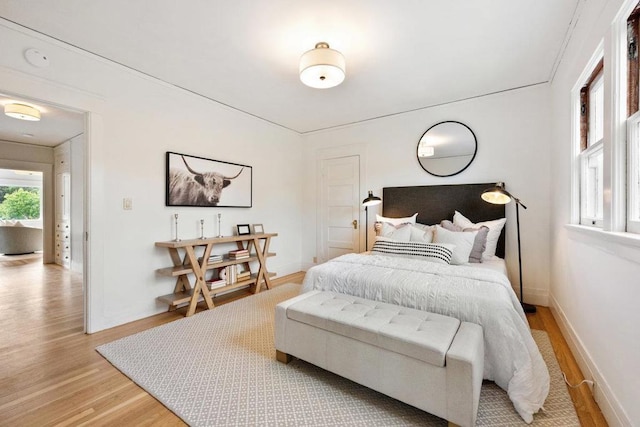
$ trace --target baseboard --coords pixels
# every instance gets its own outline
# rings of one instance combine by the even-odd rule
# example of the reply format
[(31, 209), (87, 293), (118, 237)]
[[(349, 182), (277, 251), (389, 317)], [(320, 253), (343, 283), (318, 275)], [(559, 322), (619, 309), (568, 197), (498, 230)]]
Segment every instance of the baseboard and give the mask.
[(298, 272), (294, 273), (283, 276), (280, 276), (272, 279), (271, 281), (274, 286), (276, 286), (287, 283), (302, 283), (303, 278), (304, 280), (305, 273), (303, 270)]
[(537, 288), (533, 289), (526, 289), (524, 297), (525, 302), (536, 305), (547, 307), (549, 306), (549, 292), (545, 289), (540, 289)]
[(301, 266), (302, 271), (306, 271), (313, 267), (314, 266), (319, 264), (313, 263), (305, 263), (303, 262)]
[(553, 295), (550, 295), (550, 309), (582, 372), (584, 377), (595, 382), (595, 386), (592, 390), (593, 395), (609, 425), (613, 427), (620, 427), (633, 425), (592, 358), (575, 331), (558, 302)]

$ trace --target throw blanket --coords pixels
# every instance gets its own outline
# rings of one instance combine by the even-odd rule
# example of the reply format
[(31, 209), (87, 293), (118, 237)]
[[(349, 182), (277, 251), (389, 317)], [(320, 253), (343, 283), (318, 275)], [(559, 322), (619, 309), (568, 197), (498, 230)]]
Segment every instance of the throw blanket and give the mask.
[(549, 392), (550, 380), (547, 368), (533, 339), (524, 313), (508, 279), (503, 274), (490, 270), (464, 266), (453, 266), (412, 259), (379, 255), (347, 254), (312, 268), (305, 275), (302, 292), (318, 289), (336, 292), (446, 315), (483, 326), (485, 347), (484, 378), (493, 381), (507, 392), (518, 413), (528, 423), (533, 422), (533, 416), (542, 406)]

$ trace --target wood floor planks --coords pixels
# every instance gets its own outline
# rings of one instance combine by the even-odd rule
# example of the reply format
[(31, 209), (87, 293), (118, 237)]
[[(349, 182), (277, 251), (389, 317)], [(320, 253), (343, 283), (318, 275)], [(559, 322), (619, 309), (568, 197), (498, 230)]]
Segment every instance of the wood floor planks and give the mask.
[[(0, 345), (0, 425), (23, 426), (130, 426), (185, 426), (179, 418), (103, 359), (95, 350), (98, 345), (184, 317), (184, 309), (168, 312), (91, 335), (83, 334), (82, 291), (81, 277), (56, 265), (41, 265), (41, 259), (35, 258), (8, 261), (0, 259), (0, 321), (2, 325)], [(574, 384), (582, 379), (580, 371), (549, 309), (539, 307), (538, 313), (528, 316), (531, 328), (547, 330), (561, 367)], [(607, 425), (587, 386), (569, 390), (582, 424), (586, 426)], [(249, 295), (248, 291), (242, 290), (216, 299), (215, 305), (223, 304)], [(304, 272), (274, 282), (302, 282)]]

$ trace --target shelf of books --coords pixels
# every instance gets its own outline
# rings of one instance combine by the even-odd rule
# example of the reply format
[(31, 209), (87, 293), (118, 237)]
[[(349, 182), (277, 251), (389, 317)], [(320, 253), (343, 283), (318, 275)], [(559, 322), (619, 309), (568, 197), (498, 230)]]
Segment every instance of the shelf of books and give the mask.
[[(174, 266), (156, 270), (159, 275), (176, 277), (176, 285), (173, 293), (157, 297), (158, 300), (168, 304), (170, 310), (185, 304), (190, 304), (186, 316), (192, 315), (198, 302), (205, 301), (207, 308), (213, 308), (213, 296), (247, 286), (252, 286), (254, 293), (259, 292), (263, 284), (268, 290), (271, 286), (270, 279), (276, 275), (268, 271), (266, 267), (266, 259), (277, 255), (269, 250), (270, 238), (278, 235), (272, 234), (249, 235), (202, 239), (179, 242), (156, 242), (156, 246), (168, 247)], [(227, 244), (236, 243), (237, 248), (228, 251), (224, 254), (212, 253), (214, 244)], [(196, 254), (196, 247), (204, 246), (204, 250), (198, 257)], [(195, 279), (195, 285), (191, 284), (191, 279)], [(256, 268), (256, 272), (252, 271), (252, 266)], [(184, 251), (183, 256), (178, 250)]]

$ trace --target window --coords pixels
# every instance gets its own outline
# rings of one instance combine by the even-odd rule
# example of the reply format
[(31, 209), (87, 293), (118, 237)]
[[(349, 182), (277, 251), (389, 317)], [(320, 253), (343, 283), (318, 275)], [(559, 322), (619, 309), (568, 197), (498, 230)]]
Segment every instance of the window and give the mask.
[(627, 120), (627, 125), (628, 135), (627, 139), (628, 145), (628, 173), (627, 226), (627, 231), (636, 233), (640, 233), (640, 112), (637, 112)]
[(627, 19), (627, 140), (627, 231), (636, 233), (640, 233), (640, 114), (638, 110), (640, 98), (639, 90), (640, 72), (638, 53), (638, 44), (640, 24), (640, 3), (637, 3)]
[(601, 59), (580, 91), (580, 152), (579, 156), (580, 174), (580, 224), (602, 227), (603, 221), (603, 173), (604, 107), (603, 60)]
[(0, 186), (0, 196), (3, 200), (0, 204), (0, 219), (11, 220), (27, 220), (40, 218), (40, 189), (35, 187), (16, 187)]
[(40, 172), (18, 171), (0, 169), (0, 219), (7, 220), (38, 220), (41, 218), (42, 206), (42, 175)]
[[(625, 0), (611, 29), (614, 37), (603, 39), (572, 91), (574, 160), (572, 184), (572, 221), (588, 226), (599, 227), (606, 231), (640, 233), (640, 60), (639, 56), (640, 32), (640, 0)], [(607, 61), (607, 74), (605, 80), (603, 63)]]

